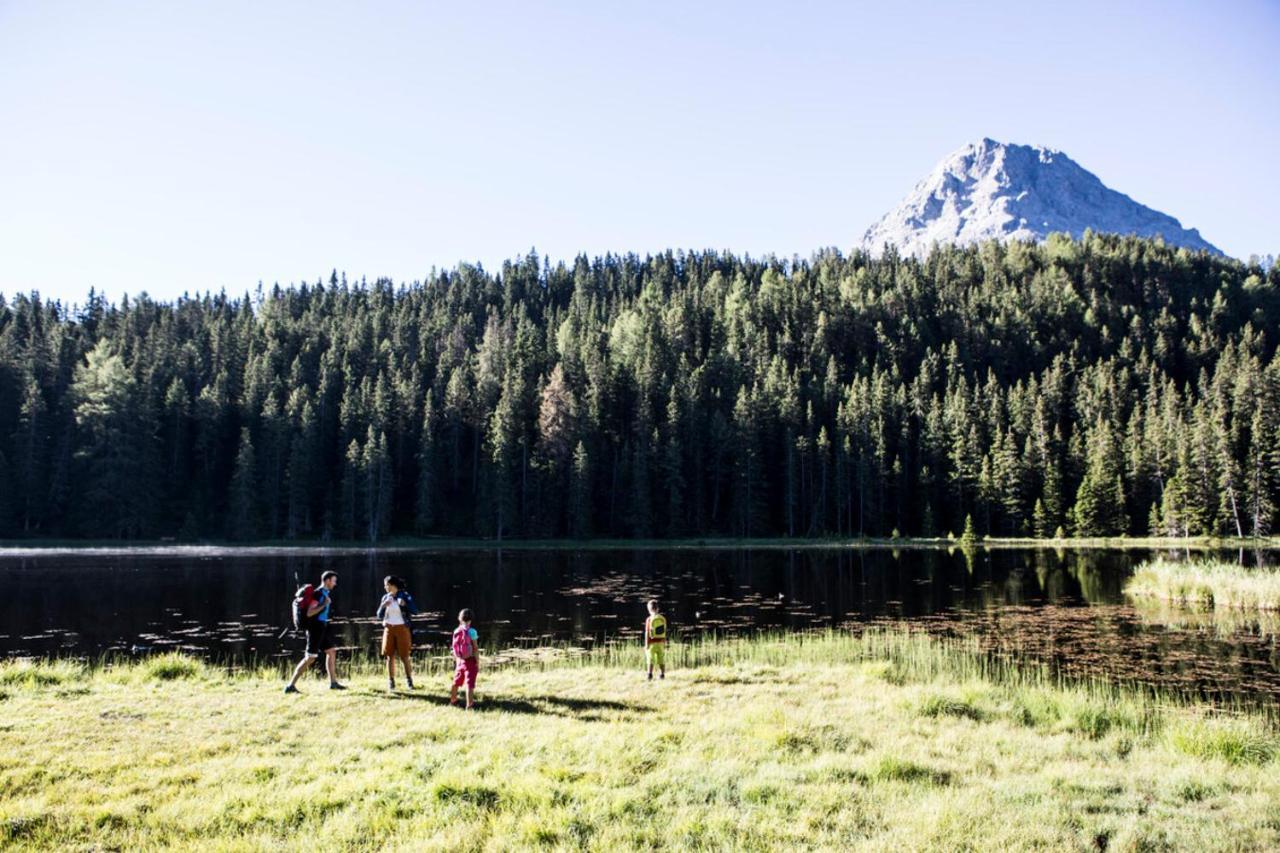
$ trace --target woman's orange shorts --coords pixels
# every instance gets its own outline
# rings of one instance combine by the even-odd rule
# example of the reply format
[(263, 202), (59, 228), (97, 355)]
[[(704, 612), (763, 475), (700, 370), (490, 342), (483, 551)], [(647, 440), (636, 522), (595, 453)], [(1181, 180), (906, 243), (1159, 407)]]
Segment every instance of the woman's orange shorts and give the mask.
[(408, 625), (385, 625), (382, 643), (382, 656), (406, 658), (410, 653), (412, 646), (411, 632)]

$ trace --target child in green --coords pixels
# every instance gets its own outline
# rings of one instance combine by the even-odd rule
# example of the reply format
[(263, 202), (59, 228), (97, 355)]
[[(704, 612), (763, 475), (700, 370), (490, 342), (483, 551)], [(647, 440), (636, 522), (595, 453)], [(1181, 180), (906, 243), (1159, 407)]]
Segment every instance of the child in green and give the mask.
[(645, 622), (645, 648), (648, 673), (648, 679), (652, 681), (655, 664), (659, 669), (659, 677), (665, 680), (665, 651), (667, 639), (667, 620), (660, 614), (657, 600), (650, 600), (647, 604), (649, 615)]

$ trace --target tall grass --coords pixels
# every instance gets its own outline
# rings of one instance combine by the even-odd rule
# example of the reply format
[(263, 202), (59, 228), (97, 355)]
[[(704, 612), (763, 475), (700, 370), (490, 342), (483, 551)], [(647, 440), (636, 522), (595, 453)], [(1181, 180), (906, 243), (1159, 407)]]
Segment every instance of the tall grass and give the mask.
[[(717, 670), (762, 667), (796, 673), (797, 686), (803, 685), (803, 672), (814, 667), (851, 666), (860, 673), (894, 685), (939, 683), (996, 685), (1006, 690), (1017, 718), (1029, 724), (1062, 725), (1081, 730), (1121, 728), (1145, 732), (1155, 729), (1160, 709), (1203, 706), (1199, 693), (1124, 679), (1063, 674), (1047, 662), (1014, 653), (995, 653), (983, 647), (978, 637), (941, 638), (904, 626), (854, 631), (834, 629), (745, 635), (674, 637), (667, 651), (667, 666), (674, 670)], [(180, 680), (216, 682), (239, 679), (271, 680), (284, 678), (297, 661), (292, 658), (220, 666), (176, 651), (140, 660), (105, 658), (90, 662), (17, 660), (0, 663), (0, 686), (57, 687), (96, 678), (131, 684)], [(485, 650), (481, 656), (482, 681), (492, 672), (523, 673), (591, 669), (642, 671), (645, 665), (644, 649), (635, 641), (616, 641), (584, 647), (570, 644)], [(340, 678), (384, 679), (385, 660), (372, 654), (340, 655)], [(413, 660), (416, 681), (423, 684), (452, 673), (455, 663), (450, 653), (416, 654)], [(1280, 721), (1280, 711), (1270, 705), (1229, 698), (1214, 705), (1218, 711)], [(982, 717), (968, 702), (935, 697), (936, 704), (921, 711), (926, 715)], [(311, 670), (316, 679), (325, 677), (321, 664)]]
[(1125, 593), (1135, 596), (1160, 598), (1190, 607), (1272, 611), (1280, 610), (1280, 570), (1265, 567), (1251, 568), (1219, 561), (1200, 560), (1177, 562), (1161, 558), (1140, 566), (1125, 586)]
[(879, 629), (859, 635), (847, 632), (699, 639), (672, 643), (665, 682), (647, 681), (635, 643), (493, 651), (482, 656), (478, 713), (448, 707), (445, 657), (418, 657), (418, 691), (387, 691), (379, 660), (367, 657), (342, 662), (345, 693), (304, 682), (300, 696), (281, 693), (284, 663), (224, 667), (176, 654), (137, 660), (0, 662), (0, 849), (535, 849), (587, 850), (728, 849), (1280, 849), (1280, 729), (1262, 713), (1224, 713), (1221, 707), (1114, 684), (1066, 681), (1042, 664), (988, 655), (973, 639), (940, 639), (902, 629)]

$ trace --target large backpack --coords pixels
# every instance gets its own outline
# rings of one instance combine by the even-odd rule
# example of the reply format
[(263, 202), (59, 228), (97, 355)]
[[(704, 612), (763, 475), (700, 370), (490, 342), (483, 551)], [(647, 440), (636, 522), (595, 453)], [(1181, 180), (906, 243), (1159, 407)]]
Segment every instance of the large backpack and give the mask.
[(311, 606), (316, 602), (316, 591), (314, 585), (306, 584), (298, 589), (292, 602), (292, 617), (295, 630), (302, 631), (309, 624), (310, 618), (308, 612)]
[(455, 657), (462, 659), (468, 658), (472, 655), (474, 646), (470, 636), (469, 630), (461, 627), (453, 632), (452, 643), (452, 650)]

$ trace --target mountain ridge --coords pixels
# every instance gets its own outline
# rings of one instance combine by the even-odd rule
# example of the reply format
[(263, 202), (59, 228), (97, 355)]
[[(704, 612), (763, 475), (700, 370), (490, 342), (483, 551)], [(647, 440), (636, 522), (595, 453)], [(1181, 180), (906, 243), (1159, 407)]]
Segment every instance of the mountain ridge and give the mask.
[(1110, 188), (1060, 150), (1039, 146), (1004, 143), (985, 137), (951, 152), (894, 208), (866, 230), (859, 246), (874, 255), (879, 255), (886, 244), (895, 246), (901, 253), (922, 256), (936, 243), (970, 244), (991, 239), (1006, 240), (1015, 239), (1043, 241), (1051, 232), (1066, 232), (1079, 239), (1085, 230), (1163, 238), (1168, 244), (1224, 255), (1193, 228), (1184, 228), (1177, 218), (1143, 205), (1127, 195)]

